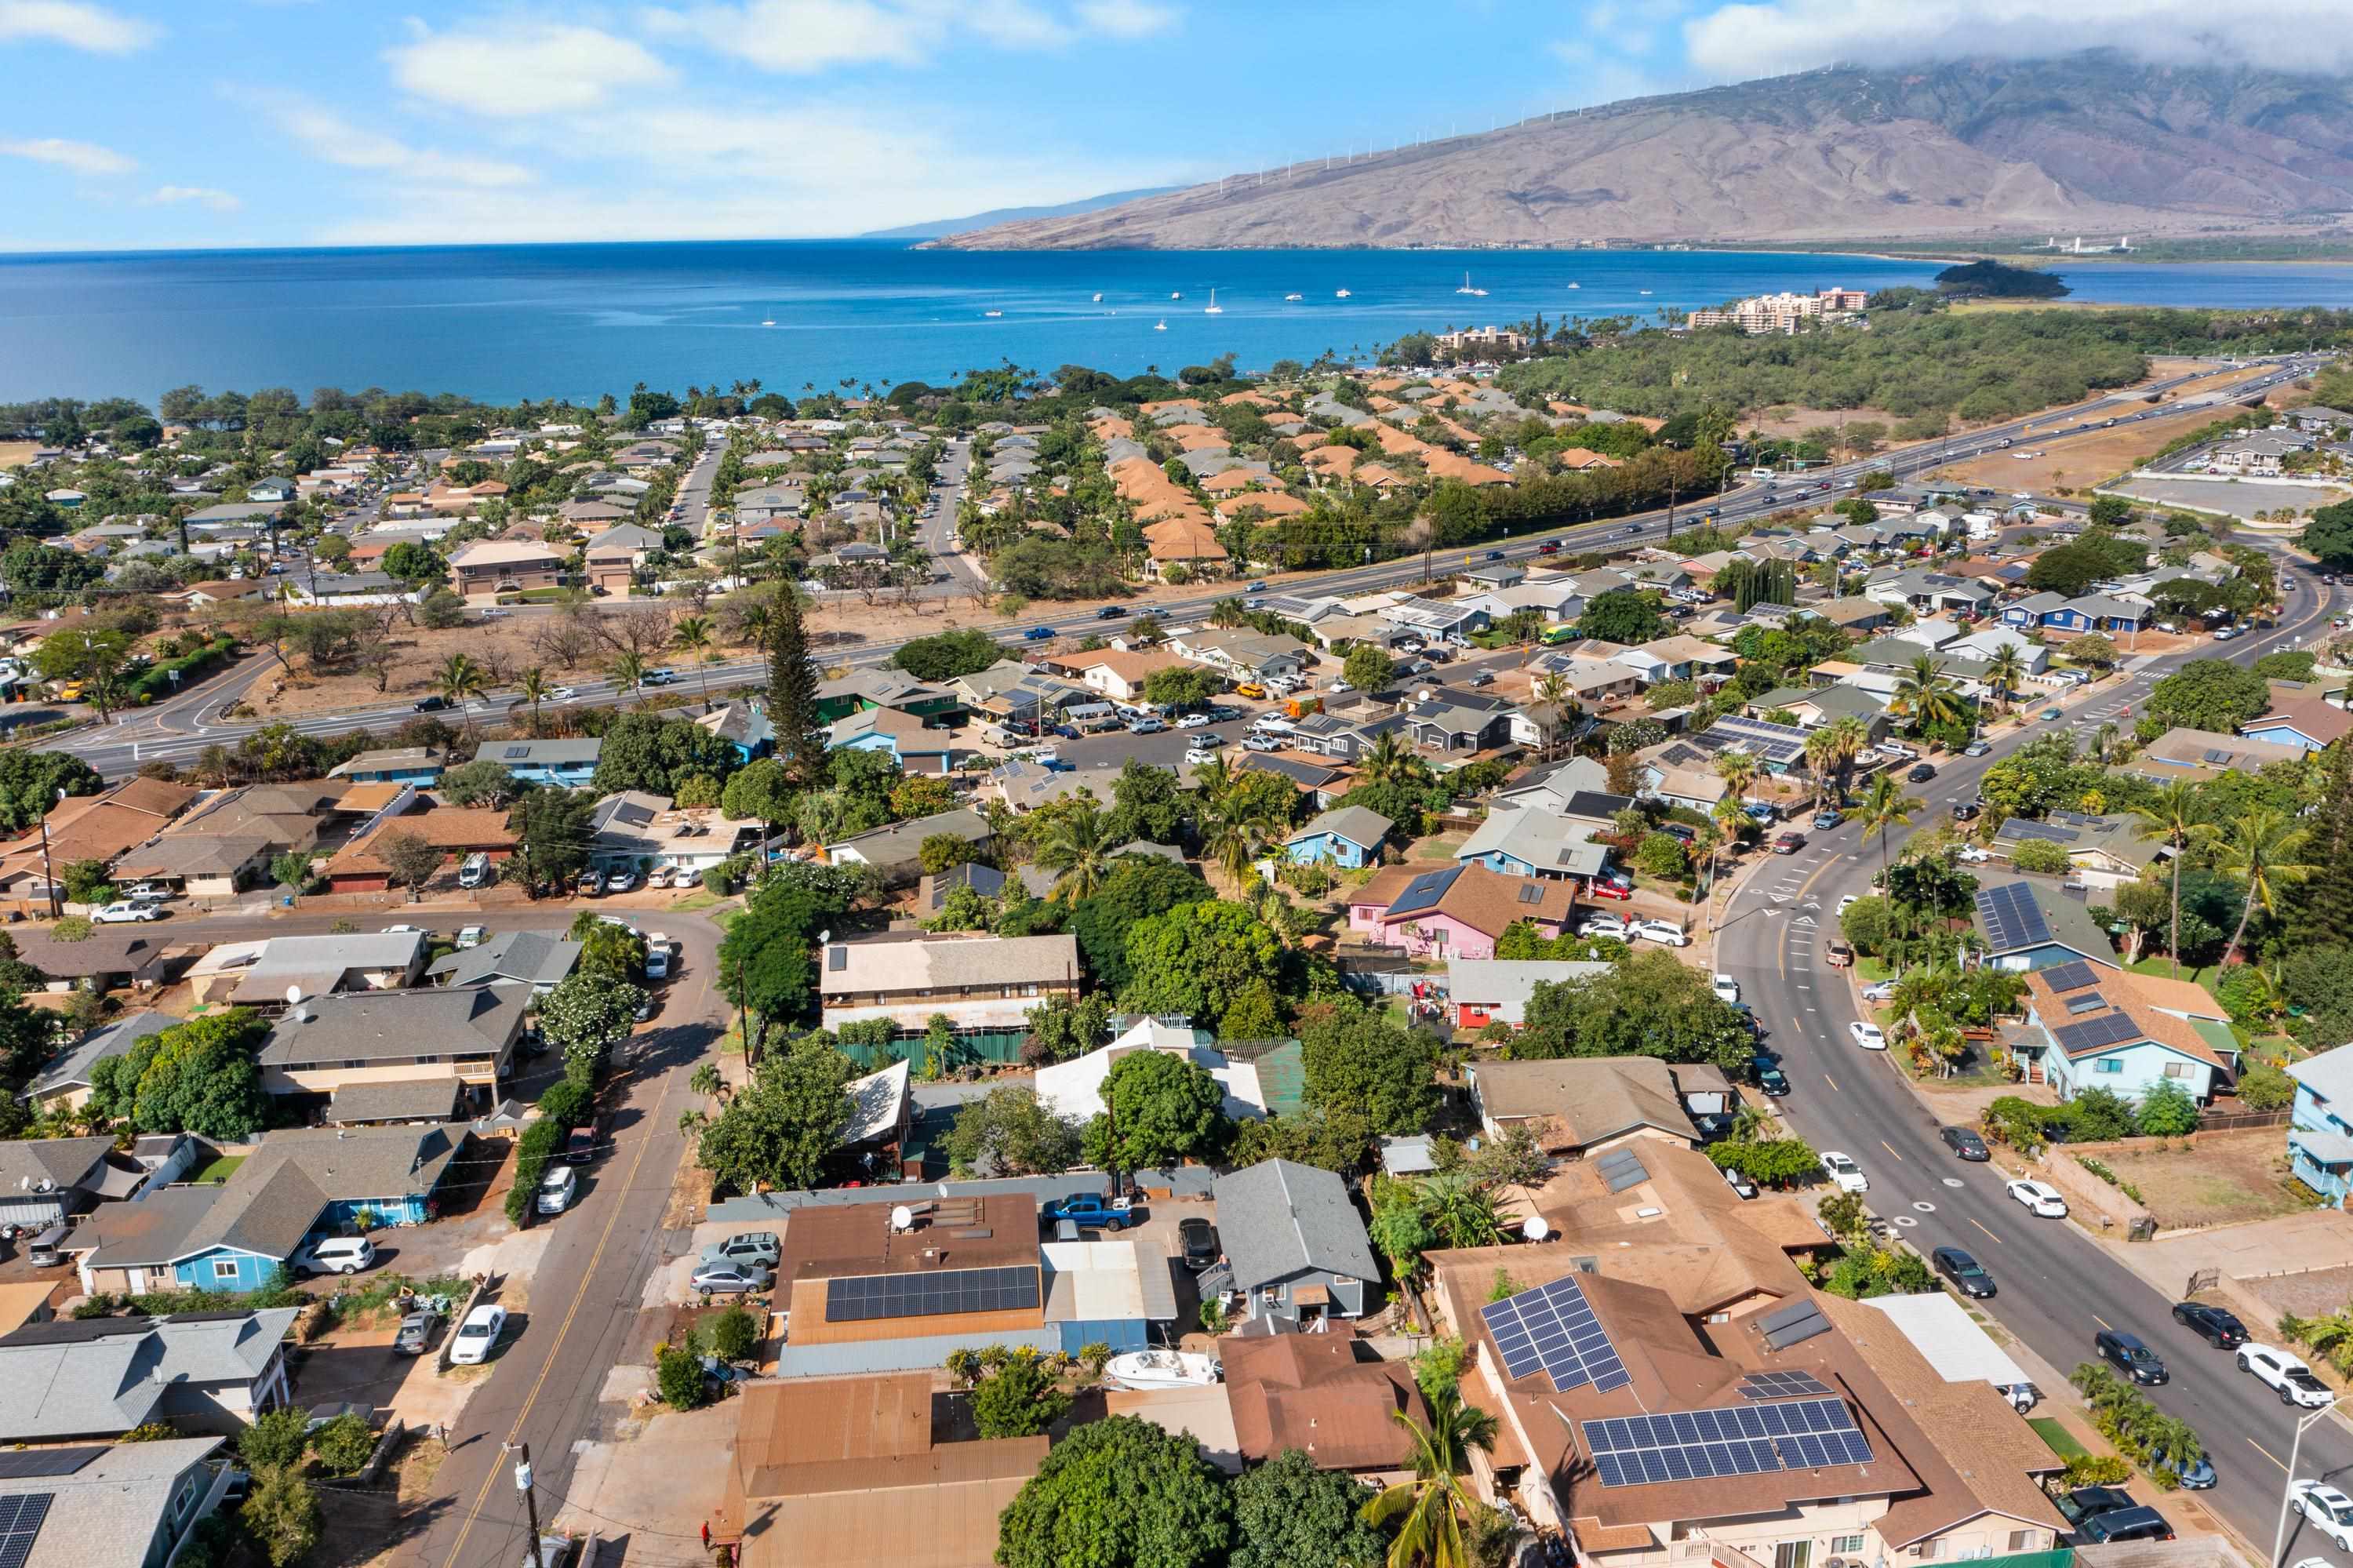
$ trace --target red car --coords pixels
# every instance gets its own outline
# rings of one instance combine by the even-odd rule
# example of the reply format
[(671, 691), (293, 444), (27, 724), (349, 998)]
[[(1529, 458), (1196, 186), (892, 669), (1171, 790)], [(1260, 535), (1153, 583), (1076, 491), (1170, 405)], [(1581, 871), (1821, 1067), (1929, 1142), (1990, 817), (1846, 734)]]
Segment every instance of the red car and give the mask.
[(1592, 897), (1618, 900), (1630, 900), (1632, 889), (1630, 885), (1597, 879), (1591, 885), (1588, 891)]
[(1803, 834), (1793, 832), (1782, 833), (1774, 840), (1772, 850), (1776, 855), (1792, 855), (1805, 846), (1806, 840)]

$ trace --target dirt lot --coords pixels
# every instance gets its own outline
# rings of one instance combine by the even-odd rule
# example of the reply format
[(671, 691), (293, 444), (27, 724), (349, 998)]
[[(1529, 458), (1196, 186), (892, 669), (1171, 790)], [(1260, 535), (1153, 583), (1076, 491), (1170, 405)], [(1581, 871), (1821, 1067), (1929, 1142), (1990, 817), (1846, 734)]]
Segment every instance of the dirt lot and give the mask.
[(440, 1444), (428, 1436), (410, 1437), (378, 1482), (364, 1488), (338, 1481), (332, 1505), (323, 1509), (324, 1530), (320, 1542), (308, 1560), (314, 1568), (353, 1568), (414, 1559), (411, 1544), (419, 1539), (451, 1499), (432, 1498), (433, 1482), (445, 1456)]
[(2166, 1229), (2226, 1224), (2300, 1212), (2305, 1207), (2284, 1187), (2284, 1141), (2274, 1128), (2223, 1137), (2200, 1139), (2194, 1149), (2105, 1153), (2096, 1157), (2124, 1182), (2137, 1189), (2143, 1201)]
[[(2262, 372), (2253, 367), (2217, 374), (2173, 391), (2167, 417), (2061, 439), (2022, 436), (2014, 449), (1940, 469), (1937, 473), (1955, 482), (1992, 487), (2005, 493), (2020, 491), (2063, 495), (2123, 473), (2179, 435), (2227, 416), (2230, 408), (2207, 404), (2182, 406), (2179, 399), (2224, 388)], [(2152, 379), (2162, 379), (2189, 368), (2184, 361), (2152, 361)]]

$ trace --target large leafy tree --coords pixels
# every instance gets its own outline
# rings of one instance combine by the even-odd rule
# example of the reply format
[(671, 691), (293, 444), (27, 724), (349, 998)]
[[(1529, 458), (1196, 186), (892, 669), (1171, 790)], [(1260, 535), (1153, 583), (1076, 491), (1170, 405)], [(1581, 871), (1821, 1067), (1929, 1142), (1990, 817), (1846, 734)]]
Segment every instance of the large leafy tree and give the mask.
[(1084, 1133), (1083, 1150), (1090, 1162), (1125, 1171), (1169, 1167), (1190, 1158), (1205, 1159), (1221, 1147), (1229, 1128), (1222, 1089), (1204, 1068), (1188, 1060), (1155, 1051), (1139, 1051), (1118, 1059), (1105, 1077), (1102, 1093), (1107, 1110), (1091, 1120)]
[(1081, 1157), (1081, 1128), (1073, 1119), (1059, 1116), (1029, 1087), (1005, 1085), (960, 1107), (944, 1144), (952, 1166), (957, 1173), (1004, 1176), (1060, 1173), (1077, 1164)]
[(1586, 979), (1535, 986), (1527, 1003), (1525, 1026), (1508, 1048), (1514, 1058), (1649, 1055), (1672, 1063), (1712, 1063), (1727, 1071), (1742, 1070), (1753, 1054), (1753, 1039), (1744, 1018), (1713, 993), (1706, 977), (1666, 951), (1641, 951), (1634, 953), (1605, 973)]
[(1152, 766), (1131, 758), (1113, 783), (1113, 805), (1109, 826), (1115, 843), (1124, 843), (1139, 839), (1159, 843), (1174, 843), (1179, 839), (1188, 812), (1176, 775), (1166, 768)]
[(593, 1084), (604, 1069), (613, 1049), (628, 1037), (638, 1006), (645, 1000), (645, 991), (602, 966), (579, 969), (557, 984), (541, 1004), (539, 1015), (542, 1037), (564, 1057), (567, 1079), (585, 1085)]
[(1440, 1097), (1435, 1080), (1435, 1054), (1429, 1036), (1398, 1028), (1385, 1018), (1358, 1007), (1335, 1006), (1324, 1016), (1301, 1027), (1306, 1090), (1310, 1103), (1327, 1114), (1351, 1112), (1367, 1120), (1377, 1133), (1400, 1134), (1422, 1131), (1440, 1107)]
[(565, 886), (586, 865), (590, 820), (596, 800), (593, 792), (548, 788), (526, 790), (516, 801), (508, 817), (508, 829), (517, 836), (517, 846), (508, 874), (523, 882), (535, 894), (542, 889)]
[(1003, 649), (982, 631), (963, 629), (913, 640), (902, 645), (892, 657), (892, 663), (922, 682), (943, 683), (988, 668), (1006, 656)]
[(982, 1438), (1023, 1437), (1045, 1433), (1070, 1410), (1071, 1399), (1031, 1349), (1016, 1350), (1003, 1366), (984, 1379), (971, 1393), (971, 1405), (976, 1425)]
[(1126, 944), (1130, 975), (1121, 999), (1131, 1011), (1156, 1014), (1183, 1014), (1200, 1027), (1216, 1028), (1227, 1012), (1255, 982), (1274, 983), (1280, 976), (1285, 952), (1280, 937), (1246, 906), (1223, 899), (1185, 905), (1138, 923), (1129, 933)]
[(647, 714), (627, 714), (613, 722), (604, 734), (593, 789), (600, 796), (631, 789), (667, 798), (676, 796), (681, 781), (702, 773), (723, 781), (737, 768), (741, 759), (734, 745), (686, 718), (667, 718)]
[(2227, 734), (2265, 712), (2271, 703), (2268, 683), (2248, 668), (2221, 659), (2195, 659), (2157, 683), (2149, 694), (2148, 714), (2169, 726), (2189, 727)]
[(1186, 905), (1208, 900), (1213, 895), (1205, 879), (1187, 866), (1155, 854), (1115, 857), (1099, 892), (1079, 899), (1072, 908), (1070, 927), (1084, 954), (1090, 974), (1100, 988), (1115, 993), (1125, 986), (1130, 973), (1128, 948), (1131, 936), (1142, 922)]
[(754, 894), (741, 915), (731, 924), (718, 951), (721, 986), (731, 1002), (746, 1011), (745, 1031), (748, 1046), (756, 1057), (768, 1026), (797, 1022), (807, 1012), (814, 994), (814, 946), (820, 932), (839, 929), (856, 898), (857, 876), (839, 867), (794, 865), (778, 866)]
[(1246, 1473), (1232, 1484), (1235, 1537), (1229, 1568), (1369, 1568), (1388, 1549), (1383, 1534), (1362, 1520), (1362, 1510), (1377, 1496), (1368, 1487), (1347, 1473), (1321, 1469), (1303, 1450), (1289, 1448)]
[(818, 1034), (761, 1062), (750, 1085), (733, 1095), (724, 1108), (703, 1127), (698, 1145), (698, 1161), (719, 1181), (742, 1192), (765, 1188), (800, 1190), (817, 1186), (825, 1159), (837, 1149), (854, 1108), (844, 1088), (857, 1072), (849, 1059)]
[(1033, 1477), (1001, 1514), (997, 1562), (1003, 1568), (1216, 1568), (1225, 1561), (1233, 1538), (1232, 1500), (1225, 1482), (1208, 1464), (1194, 1439), (1133, 1416), (1119, 1415), (1082, 1425), (1051, 1449)]
[(1655, 593), (1621, 588), (1605, 592), (1589, 600), (1577, 625), (1582, 637), (1631, 645), (1649, 641), (1666, 634), (1667, 623)]
[(82, 758), (63, 752), (0, 750), (0, 830), (17, 832), (31, 829), (58, 804), (60, 791), (68, 795), (95, 794), (105, 787), (101, 777)]
[(152, 1132), (187, 1131), (216, 1139), (242, 1139), (269, 1125), (269, 1108), (254, 1053), (267, 1032), (256, 1016), (245, 1009), (232, 1009), (166, 1029), (134, 1046), (116, 1070), (110, 1102), (117, 1114), (127, 1114), (141, 1130)]

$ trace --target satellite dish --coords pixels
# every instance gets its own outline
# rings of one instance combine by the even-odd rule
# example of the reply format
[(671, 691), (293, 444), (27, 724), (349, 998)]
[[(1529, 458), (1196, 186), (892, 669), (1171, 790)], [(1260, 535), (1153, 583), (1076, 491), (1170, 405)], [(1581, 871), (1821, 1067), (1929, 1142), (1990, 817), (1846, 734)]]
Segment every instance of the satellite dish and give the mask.
[(286, 1000), (290, 1005), (299, 1004), (303, 999), (303, 991), (299, 983), (288, 985), (286, 991)]
[(1550, 1233), (1549, 1224), (1541, 1214), (1530, 1216), (1522, 1225), (1522, 1233), (1525, 1238), (1531, 1242), (1541, 1242), (1546, 1239)]
[(912, 1229), (913, 1215), (912, 1208), (907, 1205), (893, 1205), (890, 1217), (892, 1230), (904, 1233)]

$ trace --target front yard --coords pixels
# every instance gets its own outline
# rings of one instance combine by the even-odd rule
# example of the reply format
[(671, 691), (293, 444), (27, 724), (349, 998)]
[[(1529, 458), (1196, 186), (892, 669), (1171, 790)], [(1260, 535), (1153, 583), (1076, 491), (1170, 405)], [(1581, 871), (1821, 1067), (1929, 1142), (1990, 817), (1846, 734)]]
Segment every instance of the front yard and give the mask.
[(2171, 1146), (2103, 1152), (2094, 1157), (2116, 1175), (2119, 1184), (2132, 1187), (2166, 1229), (2227, 1224), (2296, 1213), (2308, 1206), (2288, 1189), (2284, 1131), (2272, 1128), (2225, 1136), (2200, 1136), (2194, 1147)]

